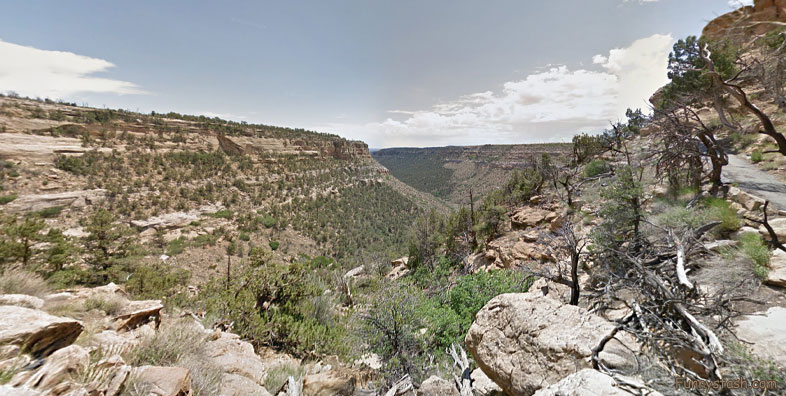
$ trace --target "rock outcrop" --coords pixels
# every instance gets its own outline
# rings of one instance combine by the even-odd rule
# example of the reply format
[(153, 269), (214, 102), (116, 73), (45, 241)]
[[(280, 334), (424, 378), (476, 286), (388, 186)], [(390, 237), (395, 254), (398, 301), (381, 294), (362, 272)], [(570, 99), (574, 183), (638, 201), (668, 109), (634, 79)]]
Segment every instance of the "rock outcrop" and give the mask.
[(56, 387), (65, 391), (65, 387), (72, 388), (77, 388), (78, 386), (70, 386), (74, 376), (79, 375), (86, 371), (89, 363), (90, 357), (88, 350), (76, 345), (71, 345), (53, 352), (50, 356), (46, 358), (42, 366), (38, 369), (34, 371), (23, 370), (14, 376), (10, 383), (16, 387), (22, 387), (44, 391), (51, 390)]
[(74, 342), (83, 329), (82, 324), (74, 319), (58, 317), (36, 310), (17, 306), (0, 306), (0, 345), (15, 345), (35, 356), (46, 356), (58, 349), (69, 345)]
[(557, 218), (557, 214), (553, 212), (533, 207), (524, 207), (517, 210), (511, 217), (511, 223), (514, 228), (526, 228), (533, 227), (544, 222), (549, 222)]
[(764, 312), (746, 316), (741, 319), (737, 324), (736, 333), (737, 337), (746, 342), (750, 343), (750, 348), (752, 352), (760, 357), (773, 360), (782, 366), (786, 366), (786, 308), (782, 307), (773, 307)]
[(702, 36), (712, 39), (726, 39), (739, 40), (766, 33), (779, 27), (778, 22), (786, 22), (786, 1), (782, 0), (754, 0), (754, 6), (746, 6), (718, 17), (709, 22), (702, 31)]
[(33, 309), (40, 309), (43, 307), (44, 303), (43, 299), (33, 296), (26, 295), (20, 294), (4, 294), (0, 296), (0, 305), (12, 305), (25, 307)]
[[(780, 242), (786, 242), (786, 217), (780, 217), (768, 221), (773, 230), (778, 238)], [(765, 239), (769, 240), (771, 237), (763, 225), (759, 227), (759, 233), (762, 234)]]
[(191, 381), (189, 369), (178, 367), (143, 366), (135, 369), (133, 374), (138, 383), (138, 387), (145, 390), (147, 394), (159, 396), (186, 396), (191, 395)]
[(596, 370), (590, 369), (583, 369), (562, 379), (558, 382), (536, 392), (534, 396), (630, 396), (637, 395), (660, 396), (661, 394), (653, 390), (639, 389), (639, 392), (630, 392), (619, 386), (613, 378)]
[(355, 390), (355, 382), (354, 378), (346, 378), (339, 376), (334, 371), (328, 371), (307, 375), (303, 378), (303, 394), (306, 396), (351, 396)]
[(241, 340), (238, 335), (230, 333), (216, 332), (212, 338), (206, 345), (206, 353), (209, 359), (217, 366), (222, 368), (223, 372), (221, 392), (228, 395), (237, 394), (261, 394), (264, 390), (263, 386), (266, 369), (260, 357), (256, 355), (253, 346), (249, 343)]
[(460, 396), (458, 390), (454, 384), (446, 380), (436, 376), (432, 376), (422, 382), (417, 392), (417, 396)]
[(164, 308), (160, 300), (147, 300), (143, 301), (132, 301), (124, 308), (122, 313), (114, 317), (114, 323), (115, 330), (122, 331), (130, 330), (147, 323), (151, 321), (155, 322), (156, 327), (160, 324), (161, 318), (160, 311)]
[(104, 201), (108, 192), (103, 189), (95, 189), (93, 190), (71, 191), (67, 192), (47, 194), (25, 195), (20, 196), (15, 200), (3, 207), (10, 212), (32, 212), (57, 207), (81, 207), (92, 204), (99, 203)]
[(782, 287), (786, 287), (786, 252), (776, 249), (773, 254), (770, 260), (770, 266), (767, 277), (764, 281), (765, 284)]
[(409, 257), (401, 257), (401, 258), (391, 261), (392, 268), (386, 276), (389, 279), (395, 280), (409, 273), (408, 263)]
[(491, 396), (497, 394), (502, 394), (502, 389), (492, 380), (479, 368), (477, 368), (471, 372), (470, 377), (472, 381), (472, 386), (473, 390), (477, 395), (482, 396)]
[[(599, 345), (600, 341), (614, 330), (615, 325), (577, 306), (565, 305), (554, 299), (544, 296), (539, 292), (505, 294), (495, 297), (480, 310), (465, 339), (467, 346), (479, 367), (510, 396), (528, 396), (578, 370), (591, 367), (592, 349)], [(625, 370), (634, 367), (635, 357), (631, 351), (637, 351), (638, 347), (630, 337), (620, 334), (608, 342), (599, 356), (602, 363), (609, 367)]]

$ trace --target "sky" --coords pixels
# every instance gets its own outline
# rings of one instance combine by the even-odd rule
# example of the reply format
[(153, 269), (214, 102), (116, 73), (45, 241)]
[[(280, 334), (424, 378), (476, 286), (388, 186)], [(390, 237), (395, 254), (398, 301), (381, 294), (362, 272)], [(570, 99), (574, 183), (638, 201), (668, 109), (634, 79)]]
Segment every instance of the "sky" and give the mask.
[(706, 22), (737, 7), (738, 0), (442, 0), (162, 1), (0, 1), (0, 92), (15, 92), (25, 96), (58, 99), (96, 107), (206, 115), (247, 122), (310, 129), (364, 141), (374, 148), (569, 141), (578, 132), (598, 132), (623, 116), (626, 108), (647, 108), (647, 98), (666, 81), (667, 56), (675, 40), (700, 33)]

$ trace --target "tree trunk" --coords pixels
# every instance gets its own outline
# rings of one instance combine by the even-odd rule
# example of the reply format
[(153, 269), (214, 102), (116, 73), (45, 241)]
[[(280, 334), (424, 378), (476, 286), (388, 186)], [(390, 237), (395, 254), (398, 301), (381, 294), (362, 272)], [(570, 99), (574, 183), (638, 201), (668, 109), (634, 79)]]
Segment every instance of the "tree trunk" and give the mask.
[(580, 259), (580, 253), (575, 247), (571, 253), (571, 281), (572, 279), (571, 290), (570, 305), (578, 305), (580, 293), (580, 288), (578, 276), (578, 267)]

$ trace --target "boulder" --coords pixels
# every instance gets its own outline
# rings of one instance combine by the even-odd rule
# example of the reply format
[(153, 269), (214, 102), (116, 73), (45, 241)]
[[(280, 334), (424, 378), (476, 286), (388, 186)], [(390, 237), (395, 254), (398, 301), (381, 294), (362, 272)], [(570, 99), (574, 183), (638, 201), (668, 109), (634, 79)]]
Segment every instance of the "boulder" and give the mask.
[[(730, 237), (732, 240), (739, 241), (745, 233), (759, 233), (759, 230), (755, 228), (747, 226), (743, 226), (743, 227), (731, 234)], [(765, 232), (766, 234), (766, 229)]]
[(177, 367), (143, 366), (134, 369), (133, 375), (141, 389), (147, 389), (147, 395), (164, 396), (184, 396), (191, 395), (191, 381), (189, 369)]
[(558, 382), (545, 388), (539, 390), (533, 395), (538, 396), (629, 396), (645, 394), (649, 396), (658, 396), (662, 394), (650, 389), (642, 389), (642, 392), (632, 393), (618, 386), (616, 382), (612, 377), (593, 369), (584, 369), (567, 376)]
[(306, 375), (303, 379), (303, 394), (306, 396), (349, 396), (353, 394), (355, 390), (355, 378), (344, 378), (331, 371), (321, 372), (321, 373)]
[(83, 329), (82, 324), (74, 319), (58, 317), (37, 310), (16, 306), (2, 305), (0, 309), (0, 318), (4, 318), (0, 323), (0, 345), (16, 345), (37, 357), (47, 356), (58, 349), (70, 345), (79, 335)]
[(542, 209), (531, 207), (524, 207), (517, 210), (511, 217), (511, 223), (514, 228), (527, 228), (535, 226), (546, 221), (548, 217), (552, 216), (556, 217), (556, 214)]
[(143, 301), (132, 301), (124, 308), (122, 313), (114, 317), (114, 328), (118, 331), (125, 331), (130, 330), (147, 323), (153, 319), (157, 328), (161, 320), (160, 312), (163, 307), (160, 300), (145, 300)]
[(528, 290), (528, 292), (537, 293), (547, 296), (563, 303), (567, 303), (570, 301), (571, 291), (570, 287), (566, 285), (548, 280), (542, 277), (534, 281)]
[(397, 279), (409, 273), (408, 264), (408, 257), (402, 257), (391, 262), (392, 268), (386, 277), (393, 280)]
[[(528, 396), (540, 389), (556, 382), (579, 369), (591, 367), (592, 349), (599, 345), (600, 341), (615, 329), (615, 325), (579, 307), (564, 304), (537, 292), (502, 294), (492, 299), (479, 311), (465, 339), (466, 345), (480, 368), (510, 396)], [(608, 343), (598, 357), (607, 367), (623, 370), (636, 369), (634, 352), (639, 349), (632, 338), (620, 333)]]
[(90, 359), (88, 350), (77, 345), (70, 345), (54, 352), (44, 360), (43, 366), (33, 371), (22, 371), (18, 373), (12, 378), (11, 383), (15, 386), (20, 386), (40, 390), (49, 390), (69, 382), (79, 376), (87, 369)]
[(540, 238), (540, 236), (536, 231), (532, 230), (527, 232), (526, 232), (521, 235), (521, 240), (525, 242), (537, 242)]
[(0, 305), (13, 305), (25, 307), (33, 309), (41, 309), (44, 304), (44, 300), (40, 298), (32, 296), (21, 294), (4, 294), (0, 296)]
[(110, 348), (114, 348), (129, 349), (137, 345), (139, 341), (131, 332), (119, 333), (113, 330), (105, 330), (93, 335), (90, 339), (90, 346), (99, 347), (107, 349)]
[(728, 191), (728, 197), (735, 202), (739, 203), (744, 208), (749, 211), (755, 211), (759, 209), (764, 205), (765, 201), (764, 199), (753, 195), (742, 190), (736, 187), (730, 187)]
[(255, 352), (253, 346), (249, 343), (240, 339), (238, 335), (230, 333), (221, 332), (217, 332), (213, 339), (205, 344), (205, 353), (209, 360), (219, 367), (227, 374), (242, 376), (254, 383), (260, 386), (264, 385), (264, 380), (266, 369), (261, 359)]
[(220, 388), (220, 396), (227, 396), (244, 395), (255, 396), (271, 396), (267, 389), (250, 379), (244, 376), (235, 374), (229, 374), (225, 373), (222, 377)]
[(352, 269), (345, 273), (343, 277), (346, 279), (353, 278), (360, 276), (364, 271), (364, 266), (359, 266)]
[(354, 367), (367, 368), (376, 371), (380, 370), (382, 368), (383, 364), (382, 358), (378, 355), (374, 353), (366, 353), (352, 363)]
[(704, 244), (703, 247), (708, 251), (716, 252), (720, 251), (724, 249), (735, 247), (738, 243), (738, 242), (734, 240), (714, 240), (716, 241), (709, 242)]
[(736, 332), (737, 337), (750, 344), (750, 348), (752, 352), (762, 358), (773, 360), (781, 366), (786, 368), (786, 308), (782, 307), (771, 307), (765, 312), (745, 316), (737, 323)]
[(512, 258), (516, 260), (533, 260), (543, 262), (556, 262), (556, 259), (546, 246), (534, 244), (528, 242), (520, 241), (515, 243), (512, 250)]
[(472, 388), (475, 394), (482, 396), (489, 396), (497, 394), (502, 394), (503, 390), (480, 369), (477, 368), (471, 372), (470, 377), (472, 381)]
[(39, 391), (22, 387), (15, 387), (5, 384), (7, 385), (0, 385), (0, 395), (9, 396), (38, 396), (43, 394)]
[(486, 257), (485, 252), (480, 252), (465, 256), (463, 260), (464, 267), (470, 269), (468, 270), (474, 273), (483, 270), (487, 270), (489, 263)]
[(459, 392), (455, 385), (450, 381), (449, 381), (433, 375), (422, 382), (417, 392), (417, 396), (460, 396)]
[[(772, 219), (768, 221), (770, 225), (773, 229), (779, 240), (780, 241), (786, 243), (786, 217)], [(769, 240), (770, 236), (765, 227), (763, 225), (759, 227), (759, 233), (764, 236), (765, 239)]]
[(786, 287), (786, 252), (776, 248), (770, 260), (770, 266), (767, 278), (764, 281), (765, 284), (782, 287)]

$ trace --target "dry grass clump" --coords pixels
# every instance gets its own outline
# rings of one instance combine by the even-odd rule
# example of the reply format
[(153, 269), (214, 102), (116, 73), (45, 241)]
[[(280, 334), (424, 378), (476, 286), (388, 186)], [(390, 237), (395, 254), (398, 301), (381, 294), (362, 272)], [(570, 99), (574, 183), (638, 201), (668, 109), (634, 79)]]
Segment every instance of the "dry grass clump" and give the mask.
[(193, 388), (195, 395), (213, 395), (218, 393), (221, 381), (222, 372), (220, 368), (209, 361), (205, 350), (206, 334), (187, 318), (177, 321), (166, 323), (152, 336), (144, 340), (137, 346), (126, 354), (125, 359), (131, 366), (142, 366), (146, 365), (183, 367), (189, 369)]
[(51, 288), (46, 281), (40, 276), (34, 273), (20, 270), (5, 270), (0, 276), (0, 294), (22, 294), (40, 297), (47, 295), (51, 292)]
[(84, 301), (84, 310), (89, 311), (95, 309), (105, 312), (108, 315), (115, 315), (119, 313), (122, 308), (126, 305), (126, 301), (122, 297), (114, 296), (110, 296), (106, 297), (102, 296), (91, 296)]
[(288, 380), (289, 377), (299, 378), (303, 376), (305, 372), (303, 367), (292, 362), (283, 362), (270, 368), (265, 379), (265, 388), (273, 394), (281, 390)]

